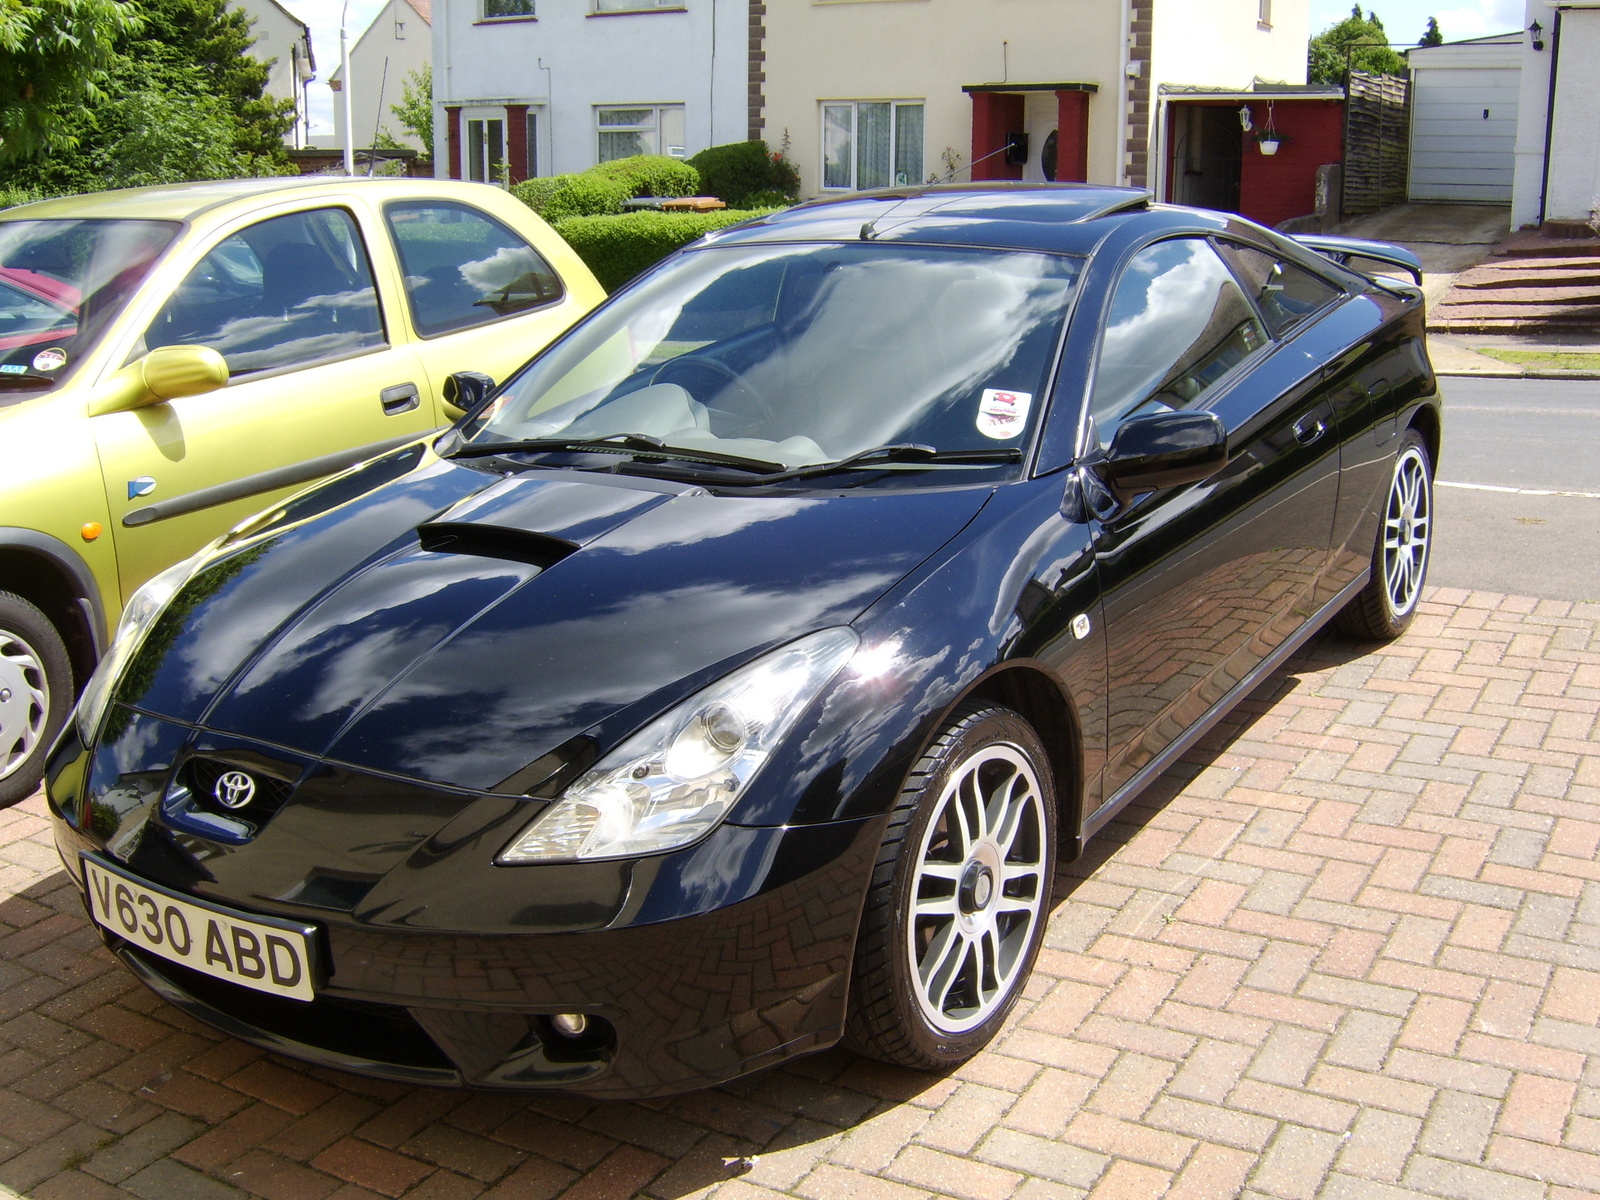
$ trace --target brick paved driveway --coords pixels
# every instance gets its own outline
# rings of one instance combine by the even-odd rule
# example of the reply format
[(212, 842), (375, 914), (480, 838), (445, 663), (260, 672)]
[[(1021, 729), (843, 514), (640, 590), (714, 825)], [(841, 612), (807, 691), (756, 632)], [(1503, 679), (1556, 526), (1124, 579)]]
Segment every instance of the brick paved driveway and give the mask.
[(1028, 998), (994, 1048), (948, 1079), (890, 1070), (835, 1052), (721, 1090), (642, 1105), (460, 1094), (376, 1083), (273, 1058), (196, 1025), (136, 985), (100, 948), (53, 853), (38, 797), (0, 818), (0, 1184), (30, 1197), (363, 1197), (624, 1200), (627, 1196), (911, 1200), (932, 1193), (970, 1200), (1443, 1197), (1471, 1200), (1571, 1200), (1600, 1193), (1600, 607), (1435, 590), (1411, 634), (1381, 651), (1323, 638), (1281, 672), (1070, 870)]

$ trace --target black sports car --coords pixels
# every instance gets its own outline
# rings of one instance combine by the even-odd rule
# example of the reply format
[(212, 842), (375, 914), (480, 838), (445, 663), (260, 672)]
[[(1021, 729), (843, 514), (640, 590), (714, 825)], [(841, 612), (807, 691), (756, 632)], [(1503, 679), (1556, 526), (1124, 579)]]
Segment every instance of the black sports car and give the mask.
[(456, 376), (471, 414), (445, 434), (367, 463), (242, 526), (140, 593), (52, 759), (48, 787), (61, 852), (111, 950), (178, 1007), (248, 1041), (326, 1064), (410, 1081), (640, 1096), (704, 1086), (836, 1043), (913, 1068), (958, 1064), (992, 1037), (1021, 990), (1045, 929), (1055, 868), (1330, 618), (1358, 637), (1394, 637), (1412, 617), (1426, 569), (1441, 418), (1418, 289), (1332, 261), (1416, 267), (1396, 248), (1323, 240), (1319, 252), (1234, 217), (1156, 205), (1132, 190), (1047, 185), (901, 189), (806, 204), (701, 241), (623, 290), (501, 387)]

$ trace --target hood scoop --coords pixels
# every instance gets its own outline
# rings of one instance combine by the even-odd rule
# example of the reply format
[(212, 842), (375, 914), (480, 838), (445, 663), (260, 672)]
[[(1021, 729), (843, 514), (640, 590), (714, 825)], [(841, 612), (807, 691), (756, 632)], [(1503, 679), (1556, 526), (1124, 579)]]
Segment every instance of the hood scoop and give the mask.
[(580, 545), (570, 540), (538, 531), (469, 522), (438, 521), (425, 523), (418, 527), (421, 549), (433, 553), (463, 555), (525, 563), (545, 570), (578, 550)]

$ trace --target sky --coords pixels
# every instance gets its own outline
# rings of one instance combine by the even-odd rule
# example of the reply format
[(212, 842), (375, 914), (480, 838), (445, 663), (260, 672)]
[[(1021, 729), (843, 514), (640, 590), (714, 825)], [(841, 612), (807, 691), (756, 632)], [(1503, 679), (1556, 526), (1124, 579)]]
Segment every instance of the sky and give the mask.
[[(1375, 11), (1393, 43), (1415, 44), (1425, 32), (1429, 15), (1436, 17), (1446, 42), (1513, 31), (1524, 27), (1524, 0), (1362, 0), (1363, 11)], [(1349, 15), (1353, 0), (1311, 0), (1311, 30), (1315, 34)]]
[[(1436, 16), (1446, 40), (1453, 41), (1523, 28), (1524, 0), (1362, 0), (1363, 8), (1376, 11), (1394, 43), (1413, 44), (1424, 34), (1429, 16)], [(343, 0), (280, 0), (284, 7), (310, 26), (318, 76), (309, 91), (313, 135), (333, 133), (333, 96), (325, 82), (339, 64), (339, 27)], [(385, 5), (387, 0), (348, 0), (348, 32), (351, 46)], [(1348, 15), (1353, 0), (1311, 0), (1311, 28), (1314, 34)]]

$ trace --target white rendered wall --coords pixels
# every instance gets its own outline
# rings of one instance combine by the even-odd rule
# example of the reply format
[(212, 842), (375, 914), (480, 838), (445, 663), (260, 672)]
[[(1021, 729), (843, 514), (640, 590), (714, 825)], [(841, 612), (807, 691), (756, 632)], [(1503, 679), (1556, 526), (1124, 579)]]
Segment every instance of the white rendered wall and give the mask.
[(1600, 206), (1600, 71), (1600, 6), (1584, 9), (1568, 9), (1562, 13), (1561, 49), (1545, 211), (1546, 220), (1588, 220)]
[[(352, 71), (354, 86), (351, 101), (356, 147), (370, 147), (375, 130), (382, 127), (403, 144), (421, 151), (422, 143), (407, 132), (390, 109), (400, 100), (407, 73), (423, 69), (432, 59), (432, 32), (429, 23), (405, 0), (390, 0), (351, 48)], [(335, 94), (335, 146), (344, 146), (344, 108), (342, 95)], [(335, 46), (330, 79), (343, 79)]]
[(1223, 89), (1247, 89), (1256, 77), (1280, 83), (1305, 84), (1307, 72), (1307, 46), (1310, 34), (1309, 0), (1272, 0), (1270, 24), (1264, 28), (1258, 20), (1259, 0), (1155, 0), (1151, 71), (1154, 84), (1193, 85)]
[[(1121, 5), (1107, 0), (769, 0), (766, 18), (765, 139), (775, 149), (788, 133), (791, 157), (801, 170), (802, 195), (816, 195), (821, 185), (821, 102), (825, 100), (921, 100), (924, 104), (924, 174), (944, 173), (944, 152), (950, 147), (966, 169), (972, 147), (972, 102), (962, 85), (1080, 82), (1100, 85), (1089, 101), (1089, 179), (1115, 183), (1118, 157), (1118, 88), (1121, 82)], [(968, 179), (965, 168), (955, 178)]]
[[(1084, 82), (1100, 86), (1089, 102), (1089, 180), (1116, 184), (1122, 147), (1123, 5), (1112, 0), (769, 0), (766, 18), (765, 140), (777, 148), (787, 131), (792, 156), (801, 170), (803, 195), (820, 190), (822, 100), (923, 99), (925, 106), (924, 174), (943, 173), (945, 149), (954, 148), (966, 168), (972, 142), (972, 104), (963, 84)], [(1150, 94), (1162, 83), (1242, 88), (1257, 76), (1293, 83), (1304, 83), (1310, 0), (1274, 0), (1271, 29), (1258, 28), (1258, 0), (1155, 0)], [(1045, 111), (1051, 101), (1029, 96), (1025, 118), (1034, 155), (1054, 122)], [(1024, 178), (1039, 178), (1037, 164), (1030, 160)]]
[[(249, 52), (251, 56), (263, 61), (272, 59), (264, 94), (277, 99), (299, 100), (297, 81), (294, 76), (294, 45), (307, 37), (306, 27), (292, 17), (273, 0), (231, 0), (231, 6), (253, 19), (252, 30), (255, 40)], [(295, 135), (292, 130), (284, 139), (289, 145), (294, 145)]]
[(580, 171), (596, 164), (598, 144), (595, 106), (684, 104), (686, 150), (690, 156), (710, 146), (747, 139), (748, 7), (744, 0), (685, 0), (685, 9), (596, 16), (587, 0), (541, 0), (537, 20), (479, 21), (482, 0), (434, 0), (435, 173), (442, 177), (449, 174), (445, 106), (530, 105), (529, 119), (537, 121), (538, 175)]

